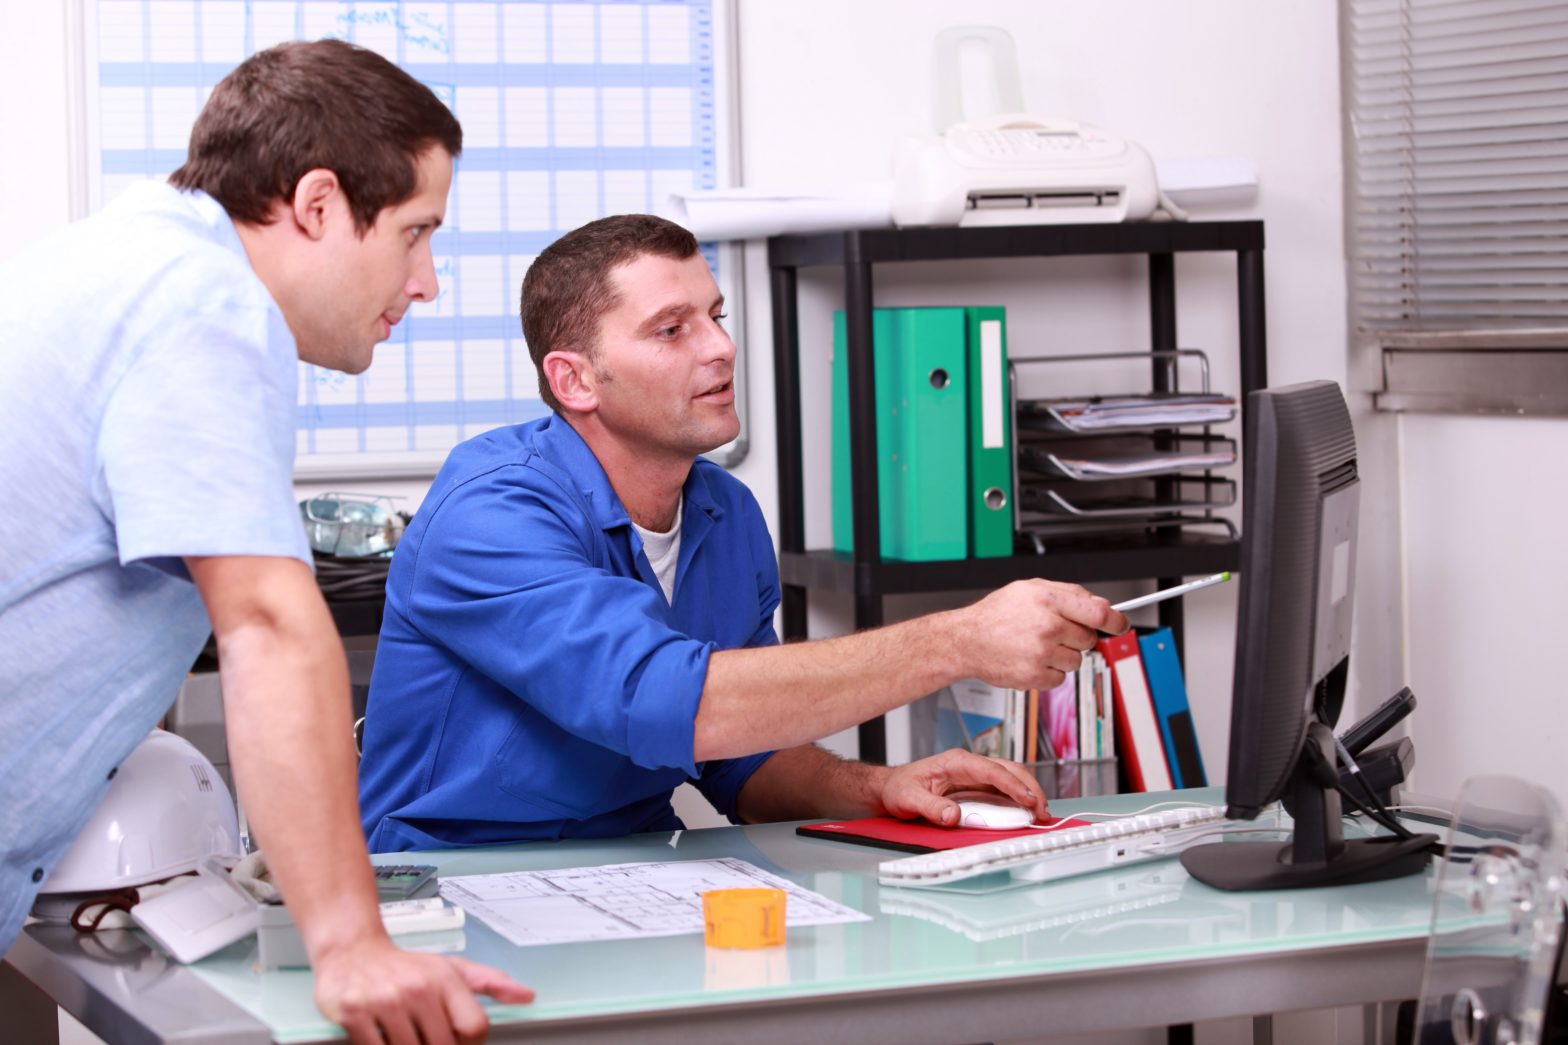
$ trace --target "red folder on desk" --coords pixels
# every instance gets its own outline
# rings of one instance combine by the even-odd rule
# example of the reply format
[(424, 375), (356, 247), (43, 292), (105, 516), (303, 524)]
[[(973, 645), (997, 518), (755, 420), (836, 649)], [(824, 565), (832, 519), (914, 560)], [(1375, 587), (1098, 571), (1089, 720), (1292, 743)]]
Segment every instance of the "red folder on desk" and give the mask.
[(889, 817), (874, 817), (847, 821), (802, 825), (796, 829), (797, 834), (808, 837), (824, 838), (913, 853), (926, 853), (1027, 836), (1050, 830), (1068, 827), (1088, 826), (1090, 822), (1074, 818), (1055, 818), (1045, 821), (1046, 827), (1003, 831), (973, 828), (947, 828), (921, 820), (901, 820)]

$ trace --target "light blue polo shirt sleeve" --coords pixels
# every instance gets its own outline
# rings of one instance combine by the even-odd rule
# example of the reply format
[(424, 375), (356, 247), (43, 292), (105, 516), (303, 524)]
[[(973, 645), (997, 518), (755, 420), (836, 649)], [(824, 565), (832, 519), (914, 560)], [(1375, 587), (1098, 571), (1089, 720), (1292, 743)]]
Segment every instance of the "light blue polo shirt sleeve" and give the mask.
[(522, 465), (509, 465), (459, 486), (442, 499), (423, 536), (409, 592), (409, 620), (417, 630), (537, 709), (564, 730), (613, 751), (646, 768), (674, 768), (694, 777), (693, 724), (713, 646), (674, 631), (664, 619), (662, 595), (635, 577), (618, 576), (594, 564), (594, 541), (602, 538), (546, 475)]
[(108, 399), (97, 440), (98, 466), (95, 496), (112, 521), (121, 564), (144, 561), (183, 576), (182, 556), (221, 555), (288, 556), (312, 562), (292, 489), (293, 415), (298, 365), (282, 316), (255, 284), (228, 292), (210, 280), (199, 286), (171, 279), (161, 292), (187, 295), (202, 303), (195, 309), (152, 308), (164, 320), (155, 328), (140, 332), (140, 345)]

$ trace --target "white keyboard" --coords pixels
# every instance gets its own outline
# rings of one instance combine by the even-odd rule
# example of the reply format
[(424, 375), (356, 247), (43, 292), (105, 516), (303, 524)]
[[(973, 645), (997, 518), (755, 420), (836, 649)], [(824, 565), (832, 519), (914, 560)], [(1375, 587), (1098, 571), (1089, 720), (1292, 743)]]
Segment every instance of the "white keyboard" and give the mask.
[(1222, 806), (1191, 806), (1136, 815), (1077, 827), (1039, 832), (1033, 835), (885, 861), (879, 866), (879, 880), (883, 885), (902, 886), (938, 885), (1005, 870), (1015, 879), (1030, 881), (1056, 880), (1138, 862), (1172, 857), (1213, 833), (1217, 826), (1227, 822)]

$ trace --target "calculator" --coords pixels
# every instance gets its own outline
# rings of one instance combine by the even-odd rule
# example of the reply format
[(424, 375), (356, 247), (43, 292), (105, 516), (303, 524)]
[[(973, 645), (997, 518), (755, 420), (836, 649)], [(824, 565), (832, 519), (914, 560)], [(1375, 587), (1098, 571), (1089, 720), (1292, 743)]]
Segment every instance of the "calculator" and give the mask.
[(379, 902), (386, 902), (421, 898), (434, 895), (439, 887), (436, 867), (429, 865), (379, 865), (374, 867)]

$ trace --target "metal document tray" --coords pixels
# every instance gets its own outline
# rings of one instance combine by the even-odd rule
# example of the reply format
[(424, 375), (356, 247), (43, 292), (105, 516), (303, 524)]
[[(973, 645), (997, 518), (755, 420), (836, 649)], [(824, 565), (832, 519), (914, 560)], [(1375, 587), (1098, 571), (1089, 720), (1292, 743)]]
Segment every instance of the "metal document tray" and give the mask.
[(1232, 479), (1202, 475), (1181, 475), (1101, 483), (1086, 488), (1067, 483), (1020, 484), (1021, 509), (1061, 518), (1102, 518), (1153, 517), (1165, 514), (1219, 509), (1232, 506), (1236, 501), (1237, 483)]
[(1048, 478), (1097, 483), (1230, 467), (1238, 460), (1234, 438), (1205, 434), (1180, 434), (1160, 437), (1140, 436), (1103, 437), (1090, 440), (1058, 440), (1047, 443), (1019, 443), (1017, 459), (1020, 466)]

